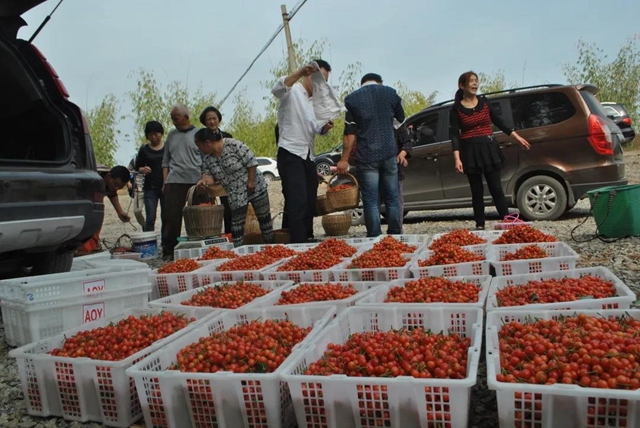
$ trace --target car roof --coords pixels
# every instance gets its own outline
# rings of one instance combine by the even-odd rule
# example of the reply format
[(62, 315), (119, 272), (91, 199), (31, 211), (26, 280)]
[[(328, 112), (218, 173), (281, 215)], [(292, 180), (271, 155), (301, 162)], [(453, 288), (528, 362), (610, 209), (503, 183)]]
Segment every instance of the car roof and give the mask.
[(45, 2), (47, 0), (0, 0), (0, 17), (14, 17), (19, 16), (40, 4)]
[[(595, 95), (599, 91), (597, 87), (587, 84), (572, 85), (550, 84), (546, 84), (542, 85), (539, 85), (515, 88), (499, 91), (482, 94), (482, 96), (501, 95), (507, 96), (512, 94), (524, 92), (543, 92), (549, 89), (567, 87), (574, 88), (580, 91), (586, 91)], [(449, 105), (453, 105), (454, 99), (445, 101), (430, 105), (415, 115), (433, 110)]]

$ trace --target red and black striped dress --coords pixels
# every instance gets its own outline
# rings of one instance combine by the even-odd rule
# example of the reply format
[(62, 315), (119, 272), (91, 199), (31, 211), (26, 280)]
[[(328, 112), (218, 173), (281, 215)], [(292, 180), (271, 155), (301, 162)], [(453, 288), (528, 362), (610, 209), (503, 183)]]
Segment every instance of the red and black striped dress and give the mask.
[(495, 114), (485, 97), (478, 97), (478, 104), (471, 109), (465, 107), (457, 100), (450, 111), (450, 135), (453, 151), (459, 150), (464, 172), (474, 174), (493, 171), (501, 169), (505, 160), (504, 156), (497, 142), (493, 136), (492, 123), (508, 136), (514, 131), (507, 127), (499, 116)]

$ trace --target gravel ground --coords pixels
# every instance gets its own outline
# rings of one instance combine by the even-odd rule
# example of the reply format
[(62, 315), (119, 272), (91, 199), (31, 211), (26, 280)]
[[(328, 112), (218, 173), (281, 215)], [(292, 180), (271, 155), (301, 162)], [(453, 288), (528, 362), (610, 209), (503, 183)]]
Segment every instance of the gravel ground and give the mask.
[[(578, 267), (604, 266), (609, 268), (640, 296), (640, 238), (629, 238), (613, 243), (604, 243), (597, 239), (577, 244), (571, 237), (571, 230), (581, 222), (589, 214), (589, 203), (584, 199), (573, 209), (555, 222), (536, 222), (536, 227), (553, 234), (571, 246), (581, 255), (577, 263)], [(33, 418), (27, 415), (26, 408), (22, 400), (23, 396), (15, 362), (7, 356), (8, 348), (4, 341), (0, 341), (0, 427), (36, 427), (40, 428), (67, 427), (99, 427), (99, 424), (85, 424), (69, 422), (54, 418)], [(474, 225), (471, 209), (411, 212), (405, 220), (404, 232), (408, 234), (434, 234)], [(483, 349), (477, 384), (473, 389), (471, 401), (469, 428), (493, 428), (498, 426), (497, 405), (494, 392), (487, 390)], [(107, 204), (105, 224), (102, 233), (108, 244), (112, 245), (121, 234), (134, 232), (130, 225), (122, 225), (117, 218), (111, 206)], [(626, 153), (627, 175), (631, 183), (640, 183), (640, 152)], [(282, 210), (283, 202), (279, 183), (275, 182), (270, 185), (270, 196), (272, 211), (274, 215)], [(577, 240), (585, 240), (593, 236), (595, 226), (593, 219), (589, 219), (576, 233)], [(365, 236), (364, 225), (350, 228), (350, 236)], [(313, 225), (317, 237), (322, 237), (324, 233), (318, 217)], [(488, 209), (488, 226), (498, 219), (495, 210)], [(129, 196), (121, 196), (123, 207), (129, 206)], [(280, 221), (276, 220), (276, 227), (280, 227)]]

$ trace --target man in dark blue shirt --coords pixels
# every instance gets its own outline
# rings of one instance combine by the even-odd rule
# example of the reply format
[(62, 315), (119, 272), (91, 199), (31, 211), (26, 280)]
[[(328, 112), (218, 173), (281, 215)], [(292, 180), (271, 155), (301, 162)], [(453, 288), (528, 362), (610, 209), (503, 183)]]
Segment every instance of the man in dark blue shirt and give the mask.
[(345, 105), (348, 110), (345, 119), (344, 141), (342, 158), (337, 166), (338, 173), (347, 173), (349, 165), (348, 159), (355, 144), (355, 164), (362, 197), (366, 227), (368, 237), (375, 237), (381, 235), (380, 216), (378, 202), (379, 194), (383, 195), (388, 226), (388, 234), (400, 234), (402, 229), (398, 192), (398, 172), (397, 157), (398, 151), (395, 134), (394, 119), (402, 123), (406, 119), (400, 98), (395, 89), (382, 85), (382, 79), (379, 75), (371, 73), (364, 76), (361, 81), (361, 87), (345, 98)]

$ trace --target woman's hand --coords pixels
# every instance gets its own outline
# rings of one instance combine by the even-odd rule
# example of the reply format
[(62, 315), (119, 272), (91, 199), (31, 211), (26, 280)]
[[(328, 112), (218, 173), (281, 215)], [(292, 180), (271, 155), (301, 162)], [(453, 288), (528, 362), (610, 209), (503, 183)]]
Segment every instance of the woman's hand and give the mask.
[(456, 159), (455, 162), (455, 168), (457, 172), (461, 174), (464, 173), (463, 165), (461, 161), (462, 160)]
[(197, 182), (197, 186), (209, 187), (215, 184), (213, 177), (209, 175), (203, 175), (199, 181)]
[(144, 175), (150, 174), (151, 172), (151, 168), (147, 166), (146, 166), (139, 168), (139, 172)]
[(255, 181), (253, 180), (249, 180), (247, 186), (247, 190), (249, 195), (253, 194), (255, 191)]
[(521, 137), (515, 131), (513, 132), (512, 132), (511, 136), (514, 137), (519, 144), (522, 145), (525, 150), (529, 150), (530, 148), (531, 147), (529, 142), (525, 139)]

